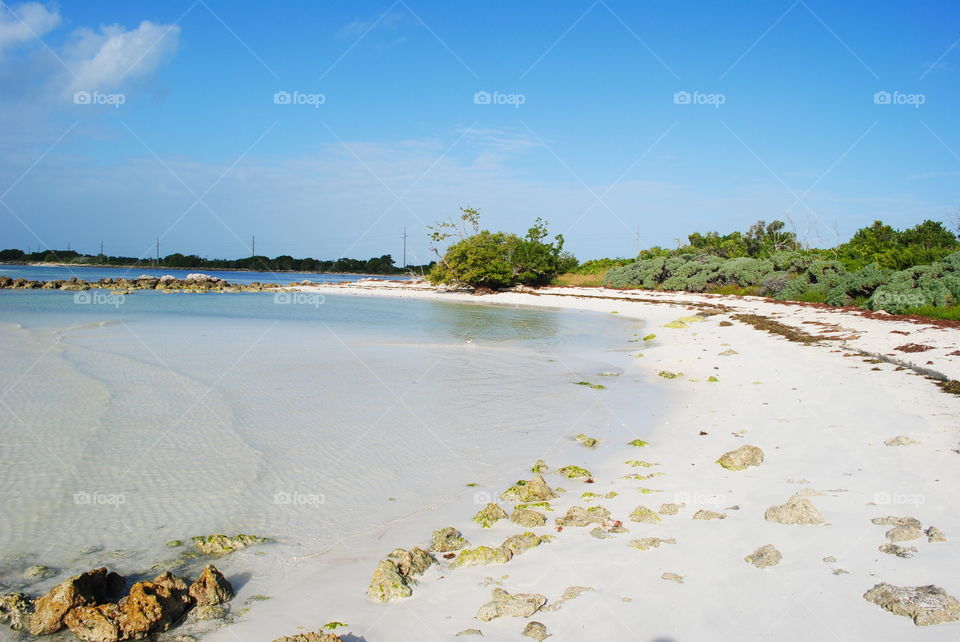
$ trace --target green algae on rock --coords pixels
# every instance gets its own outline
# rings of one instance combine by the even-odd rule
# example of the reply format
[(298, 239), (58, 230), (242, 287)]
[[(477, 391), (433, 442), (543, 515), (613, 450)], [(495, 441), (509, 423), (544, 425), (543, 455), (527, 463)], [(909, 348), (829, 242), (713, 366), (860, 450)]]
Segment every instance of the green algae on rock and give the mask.
[(496, 548), (492, 548), (487, 546), (479, 546), (475, 548), (462, 550), (457, 556), (455, 560), (450, 564), (450, 568), (456, 568), (476, 566), (481, 566), (508, 563), (513, 556), (513, 551), (502, 546)]
[(477, 512), (472, 521), (479, 524), (484, 528), (489, 528), (497, 521), (508, 517), (507, 513), (498, 505), (494, 503), (488, 503), (486, 507)]
[(744, 470), (748, 467), (753, 466), (758, 466), (764, 461), (764, 452), (758, 447), (750, 445), (744, 445), (734, 450), (726, 452), (717, 459), (715, 463), (720, 465), (727, 470), (737, 471)]
[(655, 524), (660, 522), (661, 520), (658, 514), (649, 508), (641, 505), (635, 508), (631, 513), (629, 517), (631, 521), (650, 524)]
[(590, 448), (596, 447), (599, 442), (597, 438), (590, 437), (582, 433), (576, 435), (575, 440), (584, 446)]
[(586, 478), (592, 477), (590, 471), (581, 467), (573, 465), (569, 465), (561, 468), (556, 471), (559, 474), (569, 479)]
[(641, 439), (635, 439), (627, 443), (628, 445), (636, 447), (646, 447), (650, 445), (649, 443)]
[(431, 543), (430, 550), (437, 552), (447, 552), (459, 550), (469, 546), (469, 542), (461, 536), (461, 533), (452, 527), (444, 527), (433, 532), (431, 539)]
[(501, 494), (500, 498), (506, 501), (511, 501), (527, 503), (544, 501), (556, 498), (558, 496), (547, 484), (543, 477), (539, 475), (530, 480), (520, 480)]
[(267, 538), (252, 535), (240, 534), (231, 537), (221, 534), (215, 534), (206, 536), (196, 536), (191, 538), (196, 548), (202, 553), (209, 555), (225, 555), (253, 545), (268, 542)]
[(546, 515), (537, 511), (526, 508), (521, 508), (516, 506), (510, 518), (512, 522), (525, 527), (537, 527), (545, 525), (547, 520)]

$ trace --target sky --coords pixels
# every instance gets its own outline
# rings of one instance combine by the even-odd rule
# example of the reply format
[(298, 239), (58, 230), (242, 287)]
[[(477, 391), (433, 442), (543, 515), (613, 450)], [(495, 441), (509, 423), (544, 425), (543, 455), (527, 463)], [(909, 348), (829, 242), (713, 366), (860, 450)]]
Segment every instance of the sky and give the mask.
[(744, 0), (736, 3), (591, 0), (456, 2), (429, 0), (251, 2), (218, 0), (0, 2), (0, 247), (71, 249), (135, 257), (178, 252), (216, 258), (247, 256), (254, 236), (257, 254), (363, 258), (389, 253), (400, 263), (406, 229), (408, 263), (430, 261), (427, 225), (459, 215), (459, 206), (480, 208), (483, 228), (523, 233), (541, 216), (579, 259), (634, 255), (639, 247), (672, 246), (692, 232), (744, 230), (756, 220), (783, 219), (810, 246), (831, 247), (877, 218), (903, 229), (930, 217), (954, 226), (960, 209), (960, 5), (953, 0), (906, 3), (898, 1)]

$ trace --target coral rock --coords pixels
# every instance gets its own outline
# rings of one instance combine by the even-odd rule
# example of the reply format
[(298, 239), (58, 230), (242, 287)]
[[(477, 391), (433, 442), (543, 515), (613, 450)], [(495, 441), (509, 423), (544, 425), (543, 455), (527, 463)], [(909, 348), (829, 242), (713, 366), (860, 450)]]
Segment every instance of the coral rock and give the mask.
[(750, 445), (744, 445), (734, 450), (724, 453), (716, 462), (726, 469), (736, 471), (743, 470), (751, 466), (758, 466), (764, 461), (764, 453), (760, 448)]
[(879, 606), (892, 613), (911, 618), (917, 626), (923, 626), (960, 620), (960, 602), (940, 588), (933, 585), (914, 587), (900, 587), (881, 582), (864, 594), (864, 599)]
[(546, 604), (546, 598), (539, 594), (524, 594), (520, 593), (513, 595), (502, 589), (498, 588), (493, 590), (492, 595), (493, 599), (478, 610), (476, 617), (482, 621), (489, 621), (501, 617), (529, 617)]
[(794, 495), (784, 504), (770, 507), (765, 511), (764, 520), (772, 522), (795, 525), (812, 525), (825, 523), (815, 506), (807, 499)]
[(771, 544), (760, 547), (750, 554), (745, 557), (745, 561), (752, 564), (758, 568), (770, 567), (779, 564), (782, 559), (782, 554)]
[(207, 564), (201, 575), (189, 588), (189, 594), (195, 602), (196, 606), (216, 605), (228, 602), (234, 597), (234, 590), (230, 583), (213, 565)]

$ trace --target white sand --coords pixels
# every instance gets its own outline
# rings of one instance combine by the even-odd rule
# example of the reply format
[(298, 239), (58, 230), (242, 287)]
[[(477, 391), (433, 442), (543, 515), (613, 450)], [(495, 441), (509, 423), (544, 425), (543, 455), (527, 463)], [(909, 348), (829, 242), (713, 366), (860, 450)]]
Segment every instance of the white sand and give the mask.
[[(646, 321), (642, 334), (656, 333), (652, 342), (625, 336), (622, 376), (589, 378), (608, 387), (591, 394), (614, 412), (627, 411), (632, 392), (656, 386), (665, 398), (641, 420), (658, 426), (653, 434), (637, 434), (638, 416), (622, 414), (619, 422), (591, 435), (604, 441), (593, 451), (573, 443), (546, 462), (552, 470), (571, 463), (589, 468), (597, 483), (589, 484), (546, 473), (549, 485), (567, 489), (553, 504), (548, 526), (530, 530), (558, 537), (502, 565), (449, 570), (435, 565), (421, 579), (411, 598), (384, 604), (369, 602), (364, 593), (378, 558), (368, 551), (427, 545), (433, 528), (455, 525), (473, 545), (498, 546), (506, 537), (527, 530), (504, 520), (485, 530), (469, 521), (478, 508), (471, 489), (450, 505), (387, 527), (362, 541), (345, 541), (323, 557), (301, 560), (282, 571), (287, 587), (211, 636), (210, 640), (269, 640), (338, 620), (349, 625), (335, 631), (348, 641), (448, 640), (464, 628), (482, 629), (485, 639), (518, 640), (528, 619), (504, 617), (485, 624), (473, 617), (497, 584), (510, 592), (542, 593), (553, 605), (568, 586), (594, 588), (556, 610), (538, 612), (530, 619), (544, 623), (555, 640), (954, 640), (960, 638), (960, 622), (921, 628), (864, 600), (862, 594), (879, 582), (908, 586), (935, 584), (960, 598), (957, 545), (960, 540), (960, 420), (960, 397), (946, 394), (926, 378), (886, 363), (868, 364), (855, 350), (891, 355), (960, 380), (960, 338), (960, 330), (866, 318), (856, 313), (730, 297), (556, 288), (535, 295), (511, 292), (482, 297), (433, 291), (423, 287), (366, 283), (317, 288), (342, 294), (424, 297), (510, 305), (538, 305), (612, 312)], [(728, 328), (718, 324), (730, 314), (717, 314), (684, 330), (663, 327), (666, 322), (694, 313), (689, 303), (726, 304), (738, 312), (762, 314), (813, 334), (837, 325), (839, 339), (808, 347), (736, 322)], [(925, 538), (899, 544), (919, 549), (910, 560), (878, 552), (888, 527), (871, 524), (873, 516), (909, 516), (940, 529), (949, 541), (930, 544)], [(555, 530), (552, 521), (572, 506), (605, 506), (630, 531), (601, 541), (587, 534), (592, 527)], [(823, 525), (783, 525), (764, 521), (764, 510), (800, 491), (807, 492), (827, 523)], [(730, 472), (713, 463), (721, 454), (748, 443), (764, 449), (762, 466)], [(627, 516), (640, 504), (656, 509), (664, 502), (685, 502), (679, 513), (652, 525), (630, 522)], [(773, 544), (784, 555), (780, 565), (758, 570), (742, 558), (764, 544)], [(630, 540), (642, 537), (675, 538), (676, 542), (643, 552), (627, 546)], [(905, 343), (931, 344), (933, 350), (907, 355), (892, 348)], [(697, 521), (690, 519), (699, 508), (723, 512), (725, 520)], [(615, 498), (586, 503), (578, 497), (583, 492), (618, 492)], [(505, 471), (498, 492), (530, 471)], [(920, 443), (887, 447), (883, 441), (903, 434)], [(633, 472), (666, 474), (646, 481), (622, 479)], [(652, 468), (634, 468), (623, 463), (633, 458), (659, 464)], [(603, 296), (655, 299), (663, 304), (596, 298)], [(672, 381), (656, 376), (660, 370), (685, 373)], [(626, 445), (638, 436), (652, 443), (643, 449)], [(660, 579), (664, 572), (682, 575), (683, 584)], [(234, 610), (250, 595), (241, 587)], [(641, 487), (661, 491), (643, 495)]]

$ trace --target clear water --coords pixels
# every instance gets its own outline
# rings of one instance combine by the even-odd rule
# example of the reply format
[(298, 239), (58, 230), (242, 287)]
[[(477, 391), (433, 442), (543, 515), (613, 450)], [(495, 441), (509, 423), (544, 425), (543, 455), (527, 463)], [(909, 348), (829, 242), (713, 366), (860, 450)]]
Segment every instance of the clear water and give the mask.
[[(208, 270), (200, 268), (192, 269), (158, 269), (140, 268), (65, 266), (42, 266), (0, 265), (0, 276), (40, 281), (67, 280), (75, 277), (81, 280), (93, 282), (105, 278), (115, 279), (120, 278), (133, 279), (141, 275), (157, 277), (169, 274), (182, 279), (192, 273), (201, 273), (224, 279), (233, 283), (248, 284), (253, 282), (286, 284), (300, 282), (306, 279), (316, 283), (332, 283), (370, 278), (370, 275), (243, 271)], [(392, 275), (388, 277), (374, 277), (406, 280), (408, 276)]]
[[(150, 565), (178, 554), (164, 543), (210, 533), (255, 533), (277, 541), (260, 549), (260, 562), (276, 568), (297, 557), (319, 553), (337, 541), (437, 506), (462, 494), (500, 482), (504, 469), (514, 476), (577, 434), (612, 421), (591, 390), (572, 384), (618, 367), (635, 323), (612, 315), (352, 296), (279, 302), (273, 294), (168, 294), (142, 291), (115, 301), (76, 303), (73, 292), (0, 291), (0, 493), (0, 589), (40, 593), (62, 577), (103, 564), (125, 574), (146, 573)], [(38, 562), (58, 570), (59, 576), (32, 585), (21, 578), (24, 568)], [(254, 560), (231, 557), (222, 563), (259, 581)]]

